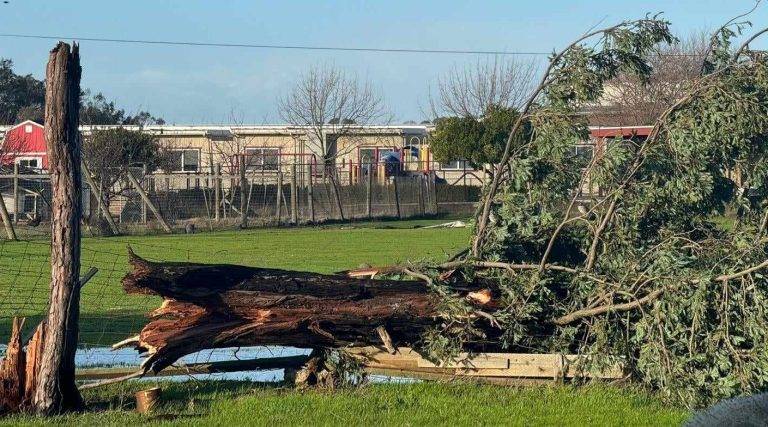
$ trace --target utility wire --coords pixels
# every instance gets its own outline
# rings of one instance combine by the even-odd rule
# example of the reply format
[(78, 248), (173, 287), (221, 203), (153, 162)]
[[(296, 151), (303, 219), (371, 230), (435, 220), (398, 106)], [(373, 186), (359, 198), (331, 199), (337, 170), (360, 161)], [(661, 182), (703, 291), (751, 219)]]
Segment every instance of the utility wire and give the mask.
[[(529, 51), (479, 50), (445, 49), (388, 48), (348, 47), (268, 44), (232, 43), (181, 41), (105, 38), (89, 37), (39, 35), (26, 34), (0, 33), (0, 37), (5, 38), (37, 39), (50, 40), (67, 40), (127, 44), (179, 46), (240, 48), (289, 50), (328, 51), (389, 53), (449, 54), (482, 55), (519, 56), (551, 56), (553, 52)], [(690, 56), (694, 57), (701, 55), (688, 53), (660, 53), (660, 56), (679, 57)]]
[(269, 49), (304, 50), (319, 51), (375, 52), (386, 53), (419, 53), (452, 54), (495, 55), (521, 55), (530, 56), (551, 55), (551, 53), (531, 51), (530, 52), (518, 51), (478, 50), (443, 49), (382, 48), (347, 47), (327, 46), (288, 45), (268, 44), (228, 43), (179, 41), (155, 40), (127, 39), (63, 36), (56, 36), (21, 34), (0, 33), (0, 37), (9, 38), (41, 39), (50, 40), (68, 40), (130, 44), (185, 46), (210, 47)]

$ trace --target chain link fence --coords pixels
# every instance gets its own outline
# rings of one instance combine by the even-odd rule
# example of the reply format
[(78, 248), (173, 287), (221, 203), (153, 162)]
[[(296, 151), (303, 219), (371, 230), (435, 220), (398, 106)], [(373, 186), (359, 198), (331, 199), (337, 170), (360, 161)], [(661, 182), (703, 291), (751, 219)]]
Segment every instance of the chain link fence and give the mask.
[[(404, 171), (379, 164), (364, 165), (353, 171), (330, 168), (319, 171), (316, 164), (291, 164), (275, 170), (260, 169), (221, 173), (219, 167), (211, 173), (144, 173), (141, 167), (95, 174), (89, 179), (83, 179), (83, 205), (85, 233), (90, 235), (129, 234), (143, 234), (167, 231), (166, 225), (175, 231), (184, 232), (284, 225), (317, 224), (327, 222), (388, 218), (411, 218), (435, 216), (465, 216), (471, 214), (480, 195), (480, 188), (474, 176), (470, 185), (464, 185), (465, 179), (457, 178), (453, 184), (440, 177), (440, 172)], [(47, 173), (17, 172), (0, 174), (0, 194), (19, 237), (26, 238), (49, 233), (51, 182)]]

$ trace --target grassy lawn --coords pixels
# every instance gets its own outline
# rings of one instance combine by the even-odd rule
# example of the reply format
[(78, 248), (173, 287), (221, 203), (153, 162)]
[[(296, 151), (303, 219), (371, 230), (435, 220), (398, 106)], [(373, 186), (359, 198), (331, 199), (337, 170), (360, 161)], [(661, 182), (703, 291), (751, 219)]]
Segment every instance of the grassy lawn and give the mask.
[[(312, 228), (264, 229), (164, 236), (160, 235), (105, 238), (83, 238), (82, 243), (82, 270), (95, 266), (100, 272), (83, 289), (81, 311), (81, 343), (87, 345), (109, 345), (141, 329), (146, 320), (143, 315), (158, 306), (160, 300), (154, 297), (125, 295), (119, 281), (128, 270), (127, 247), (131, 246), (136, 253), (150, 260), (228, 263), (329, 273), (357, 267), (363, 263), (379, 265), (411, 260), (440, 259), (454, 253), (469, 241), (469, 229), (423, 229), (418, 227), (444, 222), (439, 220), (369, 222)], [(10, 322), (13, 315), (29, 316), (27, 324), (30, 328), (36, 324), (47, 303), (49, 272), (49, 243), (45, 241), (0, 242), (0, 343), (7, 340)]]
[[(60, 424), (117, 425), (148, 423), (219, 425), (503, 425), (591, 425), (595, 424), (654, 425), (679, 425), (689, 414), (684, 410), (666, 407), (653, 397), (636, 390), (599, 385), (579, 388), (564, 386), (521, 388), (458, 383), (373, 384), (361, 388), (332, 392), (310, 391), (302, 392), (272, 384), (214, 381), (160, 382), (148, 381), (124, 383), (85, 392), (89, 412), (46, 420), (25, 416), (0, 419), (0, 425), (35, 425), (50, 421)], [(401, 221), (290, 229), (269, 229), (181, 235), (83, 239), (83, 269), (96, 266), (101, 271), (84, 289), (82, 308), (82, 343), (90, 345), (108, 345), (139, 329), (145, 321), (144, 314), (158, 305), (157, 298), (125, 295), (118, 282), (128, 269), (126, 251), (128, 244), (140, 255), (153, 260), (182, 260), (263, 266), (328, 273), (358, 266), (363, 263), (378, 265), (410, 260), (441, 259), (465, 246), (469, 239), (470, 229), (424, 229), (419, 227), (441, 221)], [(9, 316), (21, 314), (37, 319), (47, 300), (48, 242), (0, 242), (0, 334), (6, 341)], [(139, 415), (134, 412), (133, 392), (157, 384), (163, 387), (163, 404), (153, 415)]]
[[(58, 424), (120, 425), (152, 422), (168, 424), (225, 425), (446, 425), (679, 425), (689, 416), (687, 411), (666, 407), (657, 400), (639, 391), (603, 386), (588, 386), (580, 388), (565, 386), (546, 386), (521, 388), (463, 383), (380, 384), (354, 389), (330, 392), (316, 391), (303, 392), (271, 385), (236, 382), (189, 382), (185, 383), (163, 383), (163, 405), (152, 415), (135, 414), (132, 393), (148, 384), (129, 383), (85, 393), (89, 407), (98, 409), (84, 414), (60, 417), (50, 420)], [(43, 424), (43, 420), (27, 417), (13, 417), (0, 421), (9, 425), (30, 425)]]

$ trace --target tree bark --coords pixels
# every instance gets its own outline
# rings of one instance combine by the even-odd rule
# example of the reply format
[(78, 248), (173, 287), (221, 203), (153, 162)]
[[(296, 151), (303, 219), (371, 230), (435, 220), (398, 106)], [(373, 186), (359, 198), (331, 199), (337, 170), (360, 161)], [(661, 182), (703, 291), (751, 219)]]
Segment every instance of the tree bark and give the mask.
[(79, 409), (83, 404), (75, 383), (75, 354), (78, 337), (79, 301), (80, 241), (81, 234), (80, 223), (82, 206), (81, 189), (81, 149), (78, 129), (79, 119), (80, 78), (81, 74), (78, 45), (74, 44), (71, 50), (69, 45), (61, 42), (51, 51), (46, 73), (45, 134), (51, 174), (52, 191), (51, 248), (51, 278), (49, 307), (36, 388), (32, 404), (37, 413), (46, 415)]
[[(202, 349), (262, 345), (282, 345), (308, 348), (382, 344), (380, 327), (384, 327), (392, 343), (403, 346), (418, 343), (425, 329), (440, 322), (439, 297), (422, 282), (387, 280), (361, 280), (342, 275), (330, 275), (229, 265), (211, 265), (184, 263), (155, 263), (147, 261), (130, 252), (129, 259), (133, 269), (122, 281), (127, 293), (160, 295), (165, 299), (161, 307), (150, 314), (151, 319), (138, 336), (124, 341), (116, 346), (133, 344), (139, 351), (149, 353), (143, 369), (158, 372), (185, 355)], [(456, 293), (467, 295), (479, 289), (465, 289)]]

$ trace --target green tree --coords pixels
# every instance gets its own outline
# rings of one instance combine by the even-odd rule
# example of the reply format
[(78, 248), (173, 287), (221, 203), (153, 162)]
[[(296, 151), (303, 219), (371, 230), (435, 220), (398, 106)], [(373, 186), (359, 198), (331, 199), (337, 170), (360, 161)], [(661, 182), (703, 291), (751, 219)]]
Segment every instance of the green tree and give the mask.
[(440, 162), (446, 162), (458, 160), (465, 160), (475, 167), (496, 163), (500, 160), (510, 130), (518, 115), (515, 111), (509, 108), (492, 107), (482, 118), (478, 119), (471, 117), (450, 117), (435, 119), (435, 130), (430, 139), (430, 149), (435, 159)]
[(20, 111), (24, 110), (25, 116), (30, 115), (33, 119), (38, 117), (30, 114), (30, 109), (34, 109), (41, 112), (45, 97), (44, 86), (42, 81), (36, 79), (31, 75), (18, 75), (13, 70), (13, 62), (8, 59), (4, 59), (0, 58), (0, 124), (13, 124), (19, 121), (19, 115)]

